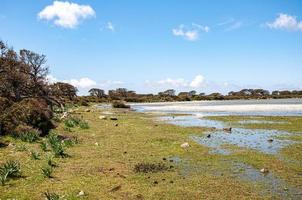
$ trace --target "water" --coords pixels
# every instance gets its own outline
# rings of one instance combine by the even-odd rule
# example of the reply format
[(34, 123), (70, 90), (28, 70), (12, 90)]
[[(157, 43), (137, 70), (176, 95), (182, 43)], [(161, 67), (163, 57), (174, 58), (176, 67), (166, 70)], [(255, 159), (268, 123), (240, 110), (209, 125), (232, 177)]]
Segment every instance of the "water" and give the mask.
[[(286, 136), (290, 133), (275, 130), (255, 129), (233, 128), (231, 134), (221, 130), (217, 130), (209, 133), (211, 136), (210, 138), (206, 137), (208, 135), (198, 136), (192, 136), (192, 139), (198, 143), (212, 148), (211, 152), (215, 153), (228, 154), (232, 152), (223, 146), (229, 144), (235, 145), (239, 147), (247, 148), (259, 151), (264, 153), (271, 154), (277, 154), (279, 150), (288, 145), (293, 143), (293, 141), (287, 140), (281, 140), (276, 138), (276, 136)], [(273, 139), (274, 140), (271, 142), (267, 140)]]
[(256, 115), (279, 116), (302, 116), (302, 99), (270, 99), (266, 100), (239, 100), (217, 101), (202, 101), (180, 102), (149, 103), (141, 103), (131, 104), (132, 108), (138, 111), (151, 112), (177, 113), (196, 114), (200, 114), (205, 116), (228, 115)]

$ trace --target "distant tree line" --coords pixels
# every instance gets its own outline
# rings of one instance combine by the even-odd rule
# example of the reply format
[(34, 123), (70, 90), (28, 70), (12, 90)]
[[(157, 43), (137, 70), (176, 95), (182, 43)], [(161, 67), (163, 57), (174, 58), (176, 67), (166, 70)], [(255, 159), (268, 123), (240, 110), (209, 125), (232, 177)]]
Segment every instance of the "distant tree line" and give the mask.
[(138, 94), (132, 90), (128, 90), (125, 88), (118, 88), (115, 90), (109, 90), (107, 96), (104, 90), (96, 88), (92, 88), (94, 89), (89, 90), (90, 95), (83, 98), (90, 102), (108, 102), (116, 100), (121, 100), (129, 102), (157, 102), (176, 101), (180, 101), (217, 100), (225, 100), (248, 99), (270, 99), (293, 98), (302, 98), (302, 90), (300, 91), (295, 90), (291, 91), (286, 90), (269, 92), (268, 90), (260, 89), (243, 89), (239, 91), (232, 91), (225, 95), (218, 93), (204, 94), (206, 93), (198, 93), (194, 90), (187, 92), (179, 92), (177, 95), (175, 89), (169, 89), (164, 91), (157, 94)]

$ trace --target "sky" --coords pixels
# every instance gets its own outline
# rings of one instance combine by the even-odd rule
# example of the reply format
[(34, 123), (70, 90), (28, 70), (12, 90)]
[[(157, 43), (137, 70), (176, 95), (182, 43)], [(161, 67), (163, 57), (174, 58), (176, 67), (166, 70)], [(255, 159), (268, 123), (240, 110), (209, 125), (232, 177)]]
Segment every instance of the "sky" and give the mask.
[(156, 93), (173, 87), (177, 92), (194, 90), (207, 93), (216, 92), (226, 93), (232, 90), (239, 90), (243, 88), (252, 88), (302, 90), (302, 1), (298, 0), (224, 0), (154, 0), (150, 1), (132, 0), (73, 0), (69, 1), (35, 0), (0, 0), (0, 39), (6, 42), (16, 50), (25, 48), (47, 56), (47, 64), (51, 70), (48, 78), (50, 82), (61, 81), (70, 83), (77, 87), (81, 94), (86, 94), (90, 88), (95, 87), (107, 90), (122, 87), (141, 93)]

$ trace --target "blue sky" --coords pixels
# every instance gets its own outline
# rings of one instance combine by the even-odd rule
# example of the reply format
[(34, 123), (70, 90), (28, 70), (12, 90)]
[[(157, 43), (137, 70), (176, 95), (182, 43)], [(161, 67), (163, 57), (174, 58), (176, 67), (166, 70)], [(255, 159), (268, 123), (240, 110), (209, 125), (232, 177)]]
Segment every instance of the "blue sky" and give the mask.
[(83, 95), (90, 87), (99, 87), (107, 90), (112, 88), (123, 87), (139, 92), (152, 93), (166, 89), (174, 88), (178, 91), (195, 90), (208, 93), (214, 91), (223, 92), (245, 88), (288, 89), (302, 89), (302, 1), (296, 0), (252, 0), (248, 1), (192, 0), (158, 0), (146, 1), (132, 0), (126, 1), (118, 0), (74, 0), (70, 1), (32, 0), (1, 0), (0, 17), (0, 39), (5, 41), (16, 49), (25, 48), (47, 55), (49, 65), (51, 73), (50, 81), (65, 81), (76, 85)]

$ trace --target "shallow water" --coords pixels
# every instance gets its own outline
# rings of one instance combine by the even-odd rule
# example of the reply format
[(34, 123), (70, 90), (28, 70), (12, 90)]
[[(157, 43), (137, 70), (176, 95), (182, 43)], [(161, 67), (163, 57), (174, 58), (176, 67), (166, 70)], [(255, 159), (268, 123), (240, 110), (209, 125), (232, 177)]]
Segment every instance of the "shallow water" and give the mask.
[[(198, 136), (192, 136), (191, 138), (198, 143), (212, 148), (214, 153), (220, 153), (227, 154), (231, 151), (222, 146), (229, 144), (235, 145), (239, 147), (248, 148), (260, 151), (264, 153), (271, 154), (277, 154), (279, 150), (283, 148), (288, 145), (293, 143), (293, 141), (287, 140), (281, 140), (274, 137), (279, 136), (286, 136), (290, 133), (273, 130), (255, 129), (233, 128), (231, 134), (221, 130), (210, 132), (208, 133), (212, 136), (210, 138), (206, 137), (208, 135)], [(269, 142), (268, 139), (273, 139), (273, 142)]]
[(195, 114), (199, 114), (207, 116), (226, 115), (256, 115), (279, 116), (302, 116), (302, 99), (269, 99), (267, 100), (239, 100), (217, 101), (202, 101), (180, 102), (174, 102), (152, 103), (139, 103), (131, 104), (131, 107), (138, 111), (151, 112), (179, 113)]
[(274, 121), (260, 120), (244, 120), (242, 121), (238, 121), (239, 124), (285, 124), (289, 122), (278, 121)]

